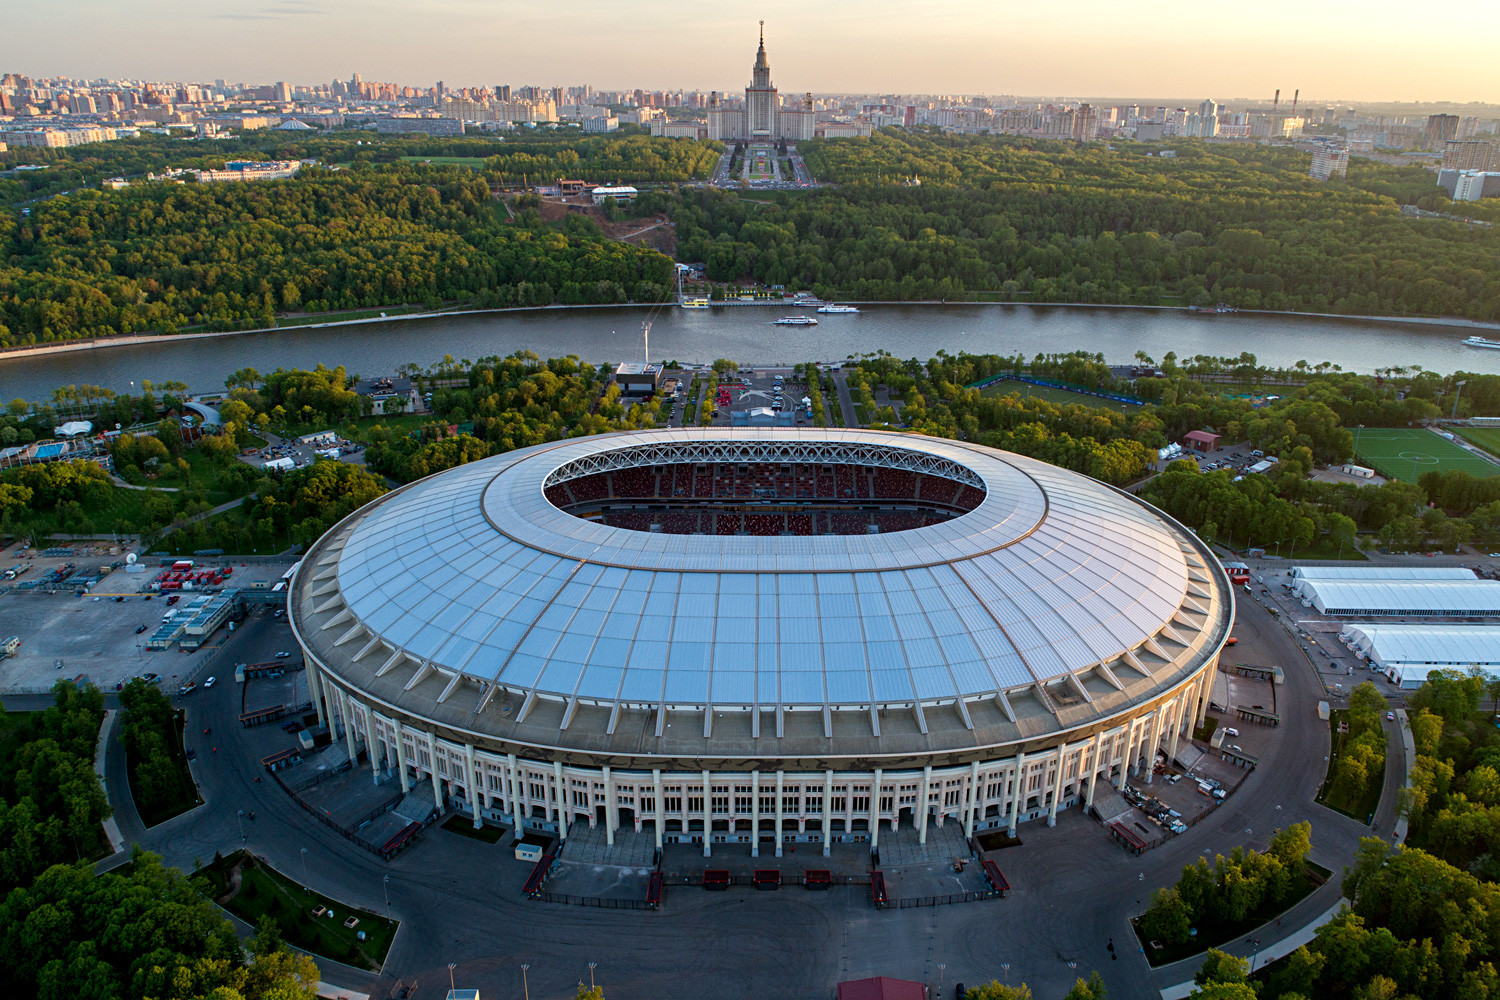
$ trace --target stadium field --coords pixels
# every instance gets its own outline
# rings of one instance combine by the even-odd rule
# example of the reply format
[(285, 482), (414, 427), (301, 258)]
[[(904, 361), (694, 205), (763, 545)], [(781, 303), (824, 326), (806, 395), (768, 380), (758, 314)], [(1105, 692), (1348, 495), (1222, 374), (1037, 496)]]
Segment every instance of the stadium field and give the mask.
[(1500, 466), (1426, 429), (1392, 429), (1364, 428), (1356, 432), (1356, 452), (1361, 462), (1375, 469), (1387, 478), (1413, 482), (1425, 472), (1463, 470), (1478, 478), (1486, 478), (1500, 474)]
[(988, 385), (981, 389), (982, 394), (988, 396), (1003, 396), (1013, 394), (1038, 397), (1060, 405), (1077, 404), (1110, 409), (1119, 412), (1140, 411), (1139, 406), (1052, 386), (1045, 386), (1006, 379)]
[(1492, 455), (1500, 456), (1500, 427), (1451, 427), (1450, 429), (1473, 444), (1481, 448)]

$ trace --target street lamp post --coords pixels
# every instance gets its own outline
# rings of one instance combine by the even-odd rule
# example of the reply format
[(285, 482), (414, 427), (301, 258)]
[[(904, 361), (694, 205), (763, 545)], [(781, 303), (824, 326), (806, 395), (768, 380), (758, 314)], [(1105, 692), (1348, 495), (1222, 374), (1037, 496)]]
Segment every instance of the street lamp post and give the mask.
[(938, 998), (942, 997), (943, 984), (944, 980), (946, 965), (945, 963), (938, 963), (939, 973), (939, 979), (937, 993)]
[(1466, 380), (1461, 380), (1456, 383), (1456, 389), (1455, 398), (1450, 419), (1456, 419), (1456, 415), (1458, 407), (1459, 400), (1461, 396), (1462, 387), (1466, 384)]
[(1250, 941), (1253, 947), (1249, 971), (1252, 975), (1255, 969), (1256, 959), (1261, 941), (1257, 938)]
[(588, 966), (590, 974), (590, 987), (591, 991), (595, 989), (595, 984), (594, 973), (597, 962), (589, 962)]
[(246, 844), (247, 840), (244, 819), (245, 811), (242, 809), (238, 811), (238, 818), (242, 840), (242, 849)]
[(308, 874), (306, 858), (307, 854), (307, 848), (304, 847), (300, 849), (302, 864), (304, 871), (304, 887), (308, 881)]
[(383, 876), (383, 886), (385, 906), (386, 915), (389, 920), (390, 916), (389, 895), (389, 881), (390, 877), (388, 874)]
[(450, 991), (455, 991), (456, 987), (454, 985), (454, 970), (456, 966), (455, 963), (448, 963), (447, 966), (450, 976)]
[(523, 974), (523, 1000), (529, 1000), (529, 985), (527, 976), (527, 972), (529, 968), (529, 964), (523, 963), (520, 967)]

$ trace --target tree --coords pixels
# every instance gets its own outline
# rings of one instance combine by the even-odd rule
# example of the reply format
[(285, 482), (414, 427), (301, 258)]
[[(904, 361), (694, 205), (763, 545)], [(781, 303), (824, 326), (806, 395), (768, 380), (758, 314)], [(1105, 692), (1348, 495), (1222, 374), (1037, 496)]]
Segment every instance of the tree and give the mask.
[(1087, 980), (1081, 978), (1077, 979), (1068, 993), (1064, 996), (1063, 1000), (1104, 1000), (1107, 996), (1107, 991), (1102, 978), (1096, 970)]
[(1248, 980), (1249, 972), (1248, 961), (1211, 947), (1194, 978), (1194, 983), (1200, 986), (1215, 983), (1244, 983)]
[(1003, 984), (997, 981), (992, 982), (975, 987), (967, 987), (965, 994), (965, 1000), (1032, 1000), (1032, 994), (1028, 986), (1024, 983), (1014, 987)]

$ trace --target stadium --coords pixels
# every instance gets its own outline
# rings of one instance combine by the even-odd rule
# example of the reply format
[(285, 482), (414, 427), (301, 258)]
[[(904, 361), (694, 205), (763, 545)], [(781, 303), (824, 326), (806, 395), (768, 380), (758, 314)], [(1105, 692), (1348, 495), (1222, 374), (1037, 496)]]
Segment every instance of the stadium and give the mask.
[(870, 431), (811, 428), (692, 429), (601, 435), (528, 447), (436, 474), (385, 495), (337, 524), (305, 554), (291, 586), (290, 613), (320, 717), (372, 775), (474, 816), (565, 837), (572, 822), (652, 833), (662, 843), (747, 844), (752, 854), (794, 843), (879, 842), (880, 831), (961, 822), (966, 835), (1042, 818), (1093, 800), (1097, 784), (1149, 779), (1157, 753), (1172, 755), (1206, 708), (1212, 671), (1233, 621), (1232, 589), (1215, 557), (1183, 526), (1124, 492), (1036, 460), (960, 442)]

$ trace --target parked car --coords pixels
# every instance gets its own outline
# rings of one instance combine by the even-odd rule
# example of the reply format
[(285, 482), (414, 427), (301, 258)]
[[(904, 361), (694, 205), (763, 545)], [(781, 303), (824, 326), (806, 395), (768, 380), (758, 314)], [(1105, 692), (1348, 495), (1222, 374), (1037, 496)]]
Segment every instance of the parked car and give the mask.
[(209, 676), (203, 683), (203, 688), (206, 689), (213, 687), (216, 682), (216, 676)]
[(140, 624), (135, 630), (135, 634), (139, 635), (140, 634), (147, 630), (147, 626), (144, 624)]
[(283, 659), (290, 658), (292, 654), (287, 651), (278, 651), (273, 658), (279, 659)]
[(1393, 711), (1388, 711), (1386, 715), (1386, 721), (1395, 721), (1395, 716)]

